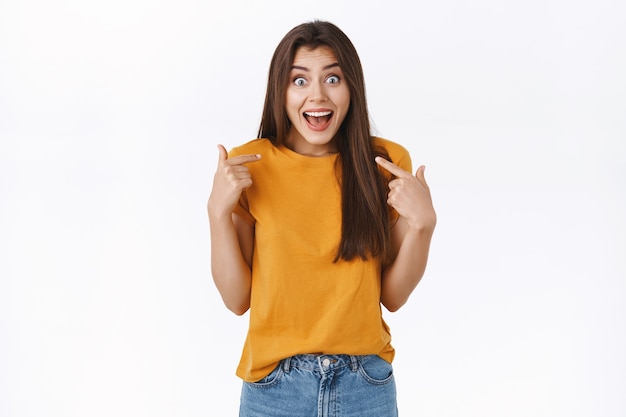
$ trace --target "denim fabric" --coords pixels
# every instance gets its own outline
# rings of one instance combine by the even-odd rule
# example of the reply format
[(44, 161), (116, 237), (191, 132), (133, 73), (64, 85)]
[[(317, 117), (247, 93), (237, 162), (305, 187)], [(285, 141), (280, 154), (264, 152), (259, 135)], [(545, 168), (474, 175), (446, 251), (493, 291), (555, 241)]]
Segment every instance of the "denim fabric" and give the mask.
[(357, 356), (339, 355), (298, 355), (282, 361), (268, 376), (254, 383), (243, 382), (239, 417), (397, 417), (396, 388), (391, 364), (376, 355)]

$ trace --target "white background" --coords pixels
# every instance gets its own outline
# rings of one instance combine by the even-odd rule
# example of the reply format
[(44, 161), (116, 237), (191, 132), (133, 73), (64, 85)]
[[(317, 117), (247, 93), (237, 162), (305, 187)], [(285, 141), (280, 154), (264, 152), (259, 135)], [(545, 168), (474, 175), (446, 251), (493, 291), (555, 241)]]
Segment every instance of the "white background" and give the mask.
[(360, 54), (366, 77), (371, 115), (378, 134), (407, 146), (416, 165), (425, 164), (439, 219), (426, 275), (406, 307), (385, 317), (392, 329), (397, 354), (395, 364), (400, 411), (403, 416), (585, 416), (622, 417), (626, 415), (626, 106), (626, 6), (619, 0), (436, 1), (431, 2), (359, 1), (331, 2), (255, 1), (133, 0), (86, 1), (0, 0), (0, 417), (235, 416), (241, 383), (234, 374), (245, 334), (248, 316), (236, 317), (223, 306), (210, 276), (208, 223), (204, 211), (217, 158), (216, 143), (233, 147), (256, 136), (270, 58), (281, 37), (296, 24), (315, 18), (333, 21), (349, 35)]

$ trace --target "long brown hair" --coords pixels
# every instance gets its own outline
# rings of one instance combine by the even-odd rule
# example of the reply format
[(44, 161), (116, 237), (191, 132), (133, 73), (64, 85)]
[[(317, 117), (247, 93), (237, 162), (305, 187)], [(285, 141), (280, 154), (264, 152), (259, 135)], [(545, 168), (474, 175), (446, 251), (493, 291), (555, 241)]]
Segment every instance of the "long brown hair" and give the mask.
[(314, 49), (323, 45), (332, 49), (342, 70), (350, 92), (350, 107), (338, 133), (337, 144), (339, 151), (338, 163), (341, 167), (342, 211), (342, 228), (341, 239), (335, 260), (375, 257), (385, 260), (389, 252), (390, 242), (390, 226), (387, 202), (387, 180), (380, 172), (374, 160), (376, 155), (388, 156), (384, 149), (376, 149), (371, 135), (363, 71), (359, 57), (351, 41), (338, 27), (331, 23), (322, 21), (311, 21), (297, 26), (287, 33), (276, 48), (270, 65), (266, 95), (258, 136), (267, 138), (276, 146), (284, 144), (291, 127), (285, 108), (287, 86), (292, 65), (297, 50), (302, 47)]

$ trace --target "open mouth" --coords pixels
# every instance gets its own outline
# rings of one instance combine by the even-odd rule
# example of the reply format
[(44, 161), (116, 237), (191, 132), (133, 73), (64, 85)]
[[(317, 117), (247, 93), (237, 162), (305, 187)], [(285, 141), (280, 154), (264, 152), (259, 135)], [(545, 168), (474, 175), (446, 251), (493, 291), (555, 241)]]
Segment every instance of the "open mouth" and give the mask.
[(310, 111), (302, 113), (307, 123), (312, 130), (321, 131), (326, 129), (330, 123), (333, 115), (333, 111), (322, 111), (318, 112)]

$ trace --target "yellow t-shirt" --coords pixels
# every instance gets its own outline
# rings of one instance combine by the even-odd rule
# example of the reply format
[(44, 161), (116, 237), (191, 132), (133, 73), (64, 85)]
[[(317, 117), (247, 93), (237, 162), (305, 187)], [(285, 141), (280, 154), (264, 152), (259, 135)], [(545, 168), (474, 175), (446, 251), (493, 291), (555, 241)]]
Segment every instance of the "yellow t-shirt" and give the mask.
[[(248, 165), (254, 184), (243, 193), (235, 213), (255, 227), (255, 242), (252, 265), (252, 280), (249, 328), (237, 374), (245, 381), (257, 381), (271, 372), (281, 360), (292, 355), (311, 353), (362, 355), (376, 354), (391, 363), (394, 356), (389, 329), (382, 317), (380, 298), (381, 266), (379, 260), (355, 260), (333, 262), (341, 238), (341, 191), (335, 170), (337, 155), (311, 157), (298, 154), (283, 146), (277, 148), (268, 139), (256, 139), (231, 150), (230, 157), (245, 154), (262, 154), (261, 160)], [(386, 148), (392, 161), (407, 171), (411, 171), (411, 159), (405, 148), (388, 140), (374, 138), (375, 143)]]

